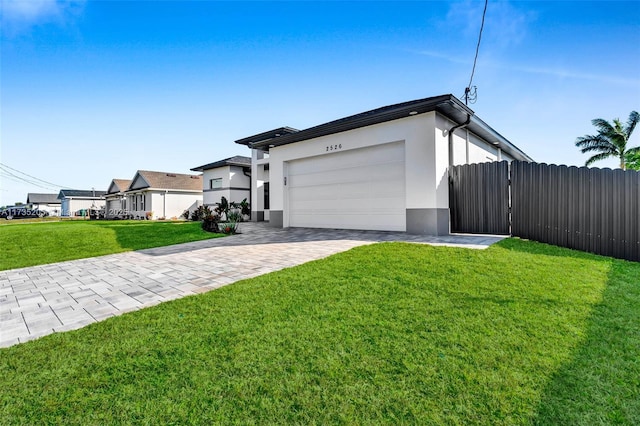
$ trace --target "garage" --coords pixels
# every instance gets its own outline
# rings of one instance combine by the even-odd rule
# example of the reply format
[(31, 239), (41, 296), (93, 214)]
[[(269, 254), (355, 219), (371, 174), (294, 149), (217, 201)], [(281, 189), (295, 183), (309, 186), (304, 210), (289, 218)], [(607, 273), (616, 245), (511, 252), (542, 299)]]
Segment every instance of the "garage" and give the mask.
[(324, 155), (291, 161), (287, 163), (288, 174), (286, 188), (286, 201), (289, 226), (299, 227), (375, 230), (392, 231), (406, 231), (405, 162), (404, 142), (396, 142), (356, 149), (343, 151), (341, 145), (326, 147), (332, 151)]

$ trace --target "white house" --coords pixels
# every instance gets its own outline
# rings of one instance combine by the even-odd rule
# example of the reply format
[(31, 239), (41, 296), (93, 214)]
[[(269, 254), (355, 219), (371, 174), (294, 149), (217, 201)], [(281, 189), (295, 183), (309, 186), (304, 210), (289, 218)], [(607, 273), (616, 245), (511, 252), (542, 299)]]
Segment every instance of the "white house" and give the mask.
[(126, 198), (125, 202), (127, 217), (143, 219), (148, 216), (153, 219), (164, 218), (179, 218), (185, 210), (194, 211), (202, 202), (202, 176), (172, 173), (138, 170), (125, 192)]
[[(271, 226), (404, 231), (417, 234), (444, 235), (449, 233), (448, 170), (450, 165), (517, 159), (531, 162), (530, 157), (475, 115), (473, 111), (452, 95), (443, 95), (383, 107), (299, 131), (288, 126), (235, 141), (252, 149), (252, 220), (269, 220)], [(263, 195), (268, 189), (268, 201)]]
[(235, 156), (229, 158), (190, 169), (197, 172), (202, 172), (203, 196), (203, 201), (204, 205), (211, 207), (220, 202), (223, 196), (230, 202), (240, 202), (245, 199), (251, 204), (251, 157)]
[(127, 201), (125, 193), (131, 183), (131, 180), (123, 179), (113, 179), (109, 186), (105, 195), (106, 206), (105, 211), (106, 218), (121, 218), (127, 216)]
[(26, 203), (30, 208), (48, 212), (50, 216), (60, 216), (61, 212), (61, 201), (58, 197), (58, 194), (40, 193), (28, 193)]
[(63, 189), (58, 193), (58, 198), (61, 202), (61, 216), (75, 216), (79, 211), (84, 210), (95, 209), (99, 210), (105, 207), (105, 191), (87, 190), (75, 190)]

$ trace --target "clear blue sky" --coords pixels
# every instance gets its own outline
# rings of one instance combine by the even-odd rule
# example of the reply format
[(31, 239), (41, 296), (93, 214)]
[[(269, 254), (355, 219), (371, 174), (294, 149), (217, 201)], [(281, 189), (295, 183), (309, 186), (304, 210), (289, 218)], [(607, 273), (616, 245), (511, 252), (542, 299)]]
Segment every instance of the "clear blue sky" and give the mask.
[[(2, 0), (0, 162), (10, 167), (56, 185), (80, 189), (106, 189), (112, 178), (132, 178), (137, 169), (188, 173), (192, 167), (249, 151), (233, 140), (284, 125), (301, 129), (385, 105), (448, 93), (461, 96), (469, 81), (484, 1), (442, 2), (223, 2)], [(477, 115), (539, 162), (582, 165), (587, 157), (574, 148), (575, 137), (595, 132), (590, 122), (594, 117), (627, 119), (631, 110), (640, 110), (640, 2), (593, 1), (531, 2), (490, 1), (473, 85), (478, 87), (477, 103), (470, 105)], [(27, 192), (58, 192), (56, 187), (44, 188), (17, 182), (15, 177), (1, 173), (0, 206), (26, 200)], [(596, 163), (602, 167), (616, 167), (615, 160)], [(640, 129), (636, 130), (633, 145), (640, 145)]]

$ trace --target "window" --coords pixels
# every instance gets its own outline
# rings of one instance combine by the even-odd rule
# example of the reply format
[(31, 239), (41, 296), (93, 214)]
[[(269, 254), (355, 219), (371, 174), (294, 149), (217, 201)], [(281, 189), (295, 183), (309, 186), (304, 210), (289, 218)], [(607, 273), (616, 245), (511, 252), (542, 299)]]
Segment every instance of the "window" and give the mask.
[(210, 189), (218, 189), (222, 188), (222, 178), (218, 178), (214, 179), (210, 179)]
[(266, 210), (270, 209), (269, 200), (269, 182), (265, 182), (264, 185), (264, 209)]

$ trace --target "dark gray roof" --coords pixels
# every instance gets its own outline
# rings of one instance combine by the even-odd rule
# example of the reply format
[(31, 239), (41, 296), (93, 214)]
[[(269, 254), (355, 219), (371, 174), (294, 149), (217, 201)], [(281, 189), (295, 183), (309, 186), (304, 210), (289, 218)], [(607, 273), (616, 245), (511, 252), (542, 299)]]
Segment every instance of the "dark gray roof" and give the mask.
[(260, 136), (267, 136), (274, 131), (238, 140), (237, 143), (268, 151), (270, 148), (316, 138), (411, 116), (434, 111), (438, 112), (456, 123), (464, 123), (470, 115), (471, 121), (467, 128), (474, 133), (498, 147), (518, 160), (533, 161), (530, 157), (493, 129), (476, 116), (474, 112), (456, 97), (450, 94), (415, 100), (383, 107), (361, 113), (295, 132), (292, 132), (275, 137), (259, 139)]
[(208, 170), (226, 166), (231, 166), (250, 167), (251, 163), (251, 158), (243, 156), (234, 156), (221, 160), (201, 166), (195, 167), (190, 170), (195, 171), (201, 172), (205, 170)]
[(59, 192), (57, 199), (76, 197), (83, 198), (94, 198), (98, 199), (104, 197), (107, 191), (82, 190), (64, 189)]
[(274, 138), (281, 137), (290, 134), (299, 132), (300, 130), (285, 126), (255, 135), (243, 138), (235, 141), (235, 143), (246, 145), (250, 147), (255, 144), (273, 139)]
[(28, 193), (27, 199), (26, 203), (29, 204), (33, 203), (40, 204), (60, 204), (60, 200), (58, 198), (58, 194), (52, 193), (54, 194), (44, 193)]

